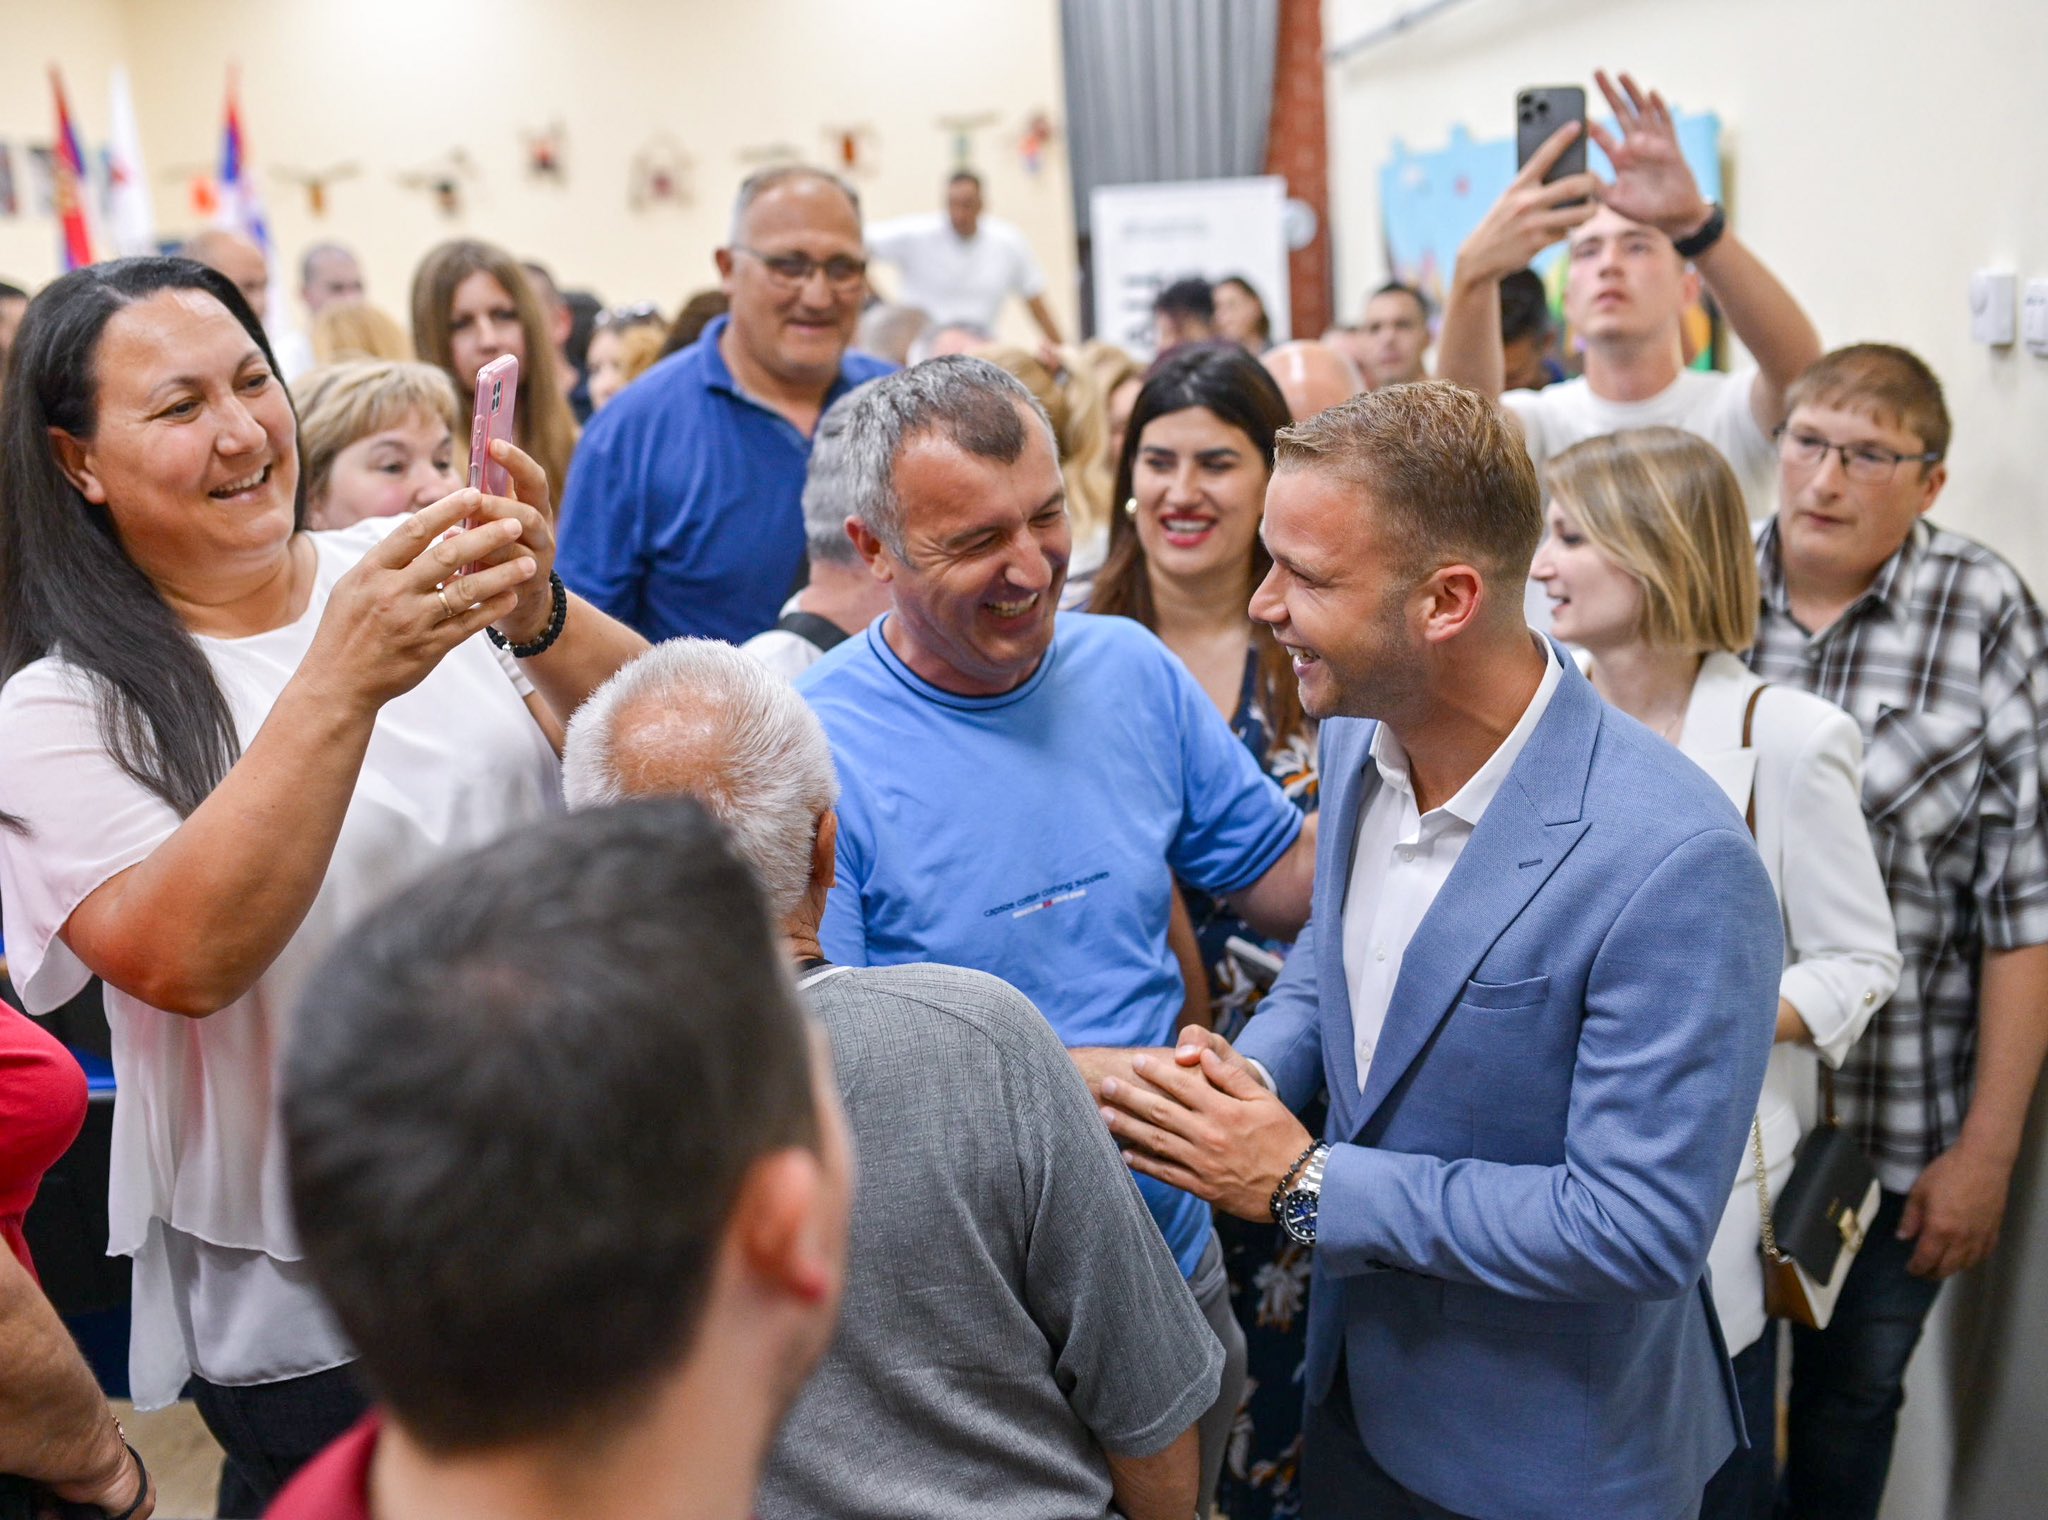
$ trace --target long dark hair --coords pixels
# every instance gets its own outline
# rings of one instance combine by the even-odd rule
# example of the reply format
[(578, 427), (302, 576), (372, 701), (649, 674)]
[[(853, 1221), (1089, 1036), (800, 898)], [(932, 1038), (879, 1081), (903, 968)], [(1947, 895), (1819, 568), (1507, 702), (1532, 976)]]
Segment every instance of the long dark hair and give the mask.
[[(264, 329), (234, 284), (210, 268), (182, 258), (138, 257), (91, 266), (58, 278), (31, 302), (22, 322), (0, 393), (0, 682), (52, 652), (89, 676), (102, 738), (118, 767), (183, 816), (190, 816), (240, 755), (232, 712), (199, 645), (123, 547), (108, 510), (88, 503), (63, 471), (47, 431), (55, 427), (82, 441), (93, 438), (99, 418), (98, 346), (110, 318), (129, 305), (165, 291), (194, 290), (213, 297), (235, 318), (277, 373)], [(294, 510), (295, 529), (305, 527), (304, 477)]]
[[(1234, 342), (1189, 344), (1162, 357), (1147, 377), (1132, 409), (1116, 471), (1115, 503), (1132, 501), (1135, 463), (1146, 427), (1156, 418), (1191, 408), (1204, 408), (1245, 435), (1261, 455), (1270, 473), (1274, 461), (1276, 433), (1292, 421), (1285, 398), (1262, 364)], [(1148, 561), (1132, 516), (1120, 508), (1111, 513), (1110, 548), (1091, 588), (1088, 611), (1131, 618), (1156, 632), (1157, 622)], [(1269, 739), (1276, 744), (1303, 731), (1306, 725), (1290, 660), (1265, 624), (1254, 623), (1251, 638), (1259, 660), (1258, 697), (1267, 719)], [(1271, 568), (1270, 556), (1255, 536), (1248, 559), (1244, 592), (1246, 601)]]

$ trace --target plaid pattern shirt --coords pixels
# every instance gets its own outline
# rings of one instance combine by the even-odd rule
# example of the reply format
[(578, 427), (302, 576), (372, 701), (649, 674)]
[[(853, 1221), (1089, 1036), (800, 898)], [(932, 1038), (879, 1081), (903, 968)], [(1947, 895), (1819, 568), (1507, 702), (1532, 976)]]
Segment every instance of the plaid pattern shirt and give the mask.
[(2048, 623), (2017, 572), (1991, 549), (1922, 520), (1866, 592), (1825, 631), (1810, 636), (1790, 614), (1774, 519), (1757, 540), (1763, 607), (1750, 665), (1767, 680), (1810, 691), (1850, 712), (1862, 729), (1866, 750), (1863, 796), (1905, 963), (1898, 989), (1845, 1060), (1837, 1085), (1841, 1119), (1865, 1146), (1886, 1189), (1907, 1191), (1923, 1168), (1957, 1139), (1970, 1100), (1977, 1050), (1979, 965), (1982, 952), (2048, 942), (2048, 815), (2043, 798), (2048, 766)]

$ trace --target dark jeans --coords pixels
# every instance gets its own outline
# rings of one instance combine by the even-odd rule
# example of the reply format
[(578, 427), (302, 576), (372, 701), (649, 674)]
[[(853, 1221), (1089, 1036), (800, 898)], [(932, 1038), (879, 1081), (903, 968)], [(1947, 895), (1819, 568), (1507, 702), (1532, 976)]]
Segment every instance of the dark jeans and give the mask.
[(1750, 1445), (1733, 1451), (1705, 1488), (1700, 1520), (1771, 1520), (1776, 1486), (1776, 1398), (1778, 1323), (1770, 1320), (1758, 1340), (1732, 1358), (1732, 1367)]
[(1895, 1238), (1906, 1196), (1886, 1191), (1863, 1249), (1857, 1254), (1829, 1325), (1823, 1332), (1794, 1327), (1788, 1419), (1788, 1457), (1778, 1496), (1778, 1515), (1799, 1520), (1875, 1520), (1885, 1488), (1903, 1394), (1903, 1376), (1941, 1284), (1906, 1273), (1916, 1243)]
[(226, 1454), (219, 1490), (218, 1513), (221, 1517), (258, 1517), (299, 1468), (358, 1421), (370, 1407), (350, 1366), (277, 1382), (244, 1386), (219, 1385), (194, 1377), (188, 1388), (206, 1425)]

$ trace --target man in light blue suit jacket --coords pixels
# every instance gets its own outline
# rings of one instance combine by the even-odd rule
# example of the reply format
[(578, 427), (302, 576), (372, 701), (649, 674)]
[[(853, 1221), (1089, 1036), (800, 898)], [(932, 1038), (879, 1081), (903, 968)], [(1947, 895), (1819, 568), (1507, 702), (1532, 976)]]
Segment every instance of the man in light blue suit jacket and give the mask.
[[(1306, 1516), (1681, 1517), (1696, 1513), (1705, 1483), (1743, 1433), (1704, 1270), (1708, 1249), (1745, 1143), (1772, 1038), (1782, 957), (1780, 913), (1743, 821), (1712, 781), (1649, 730), (1604, 705), (1572, 663), (1522, 625), (1519, 596), (1538, 531), (1537, 483), (1518, 440), (1489, 402), (1438, 382), (1374, 392), (1285, 432), (1262, 530), (1276, 566), (1251, 606), (1295, 657), (1304, 703), (1321, 728), (1323, 812), (1312, 923), (1236, 1048), (1198, 1028), (1098, 1087), (1133, 1164), (1248, 1218), (1275, 1218), (1312, 1245), (1304, 1488)], [(1320, 1145), (1291, 1116), (1327, 1084), (1330, 1118)]]

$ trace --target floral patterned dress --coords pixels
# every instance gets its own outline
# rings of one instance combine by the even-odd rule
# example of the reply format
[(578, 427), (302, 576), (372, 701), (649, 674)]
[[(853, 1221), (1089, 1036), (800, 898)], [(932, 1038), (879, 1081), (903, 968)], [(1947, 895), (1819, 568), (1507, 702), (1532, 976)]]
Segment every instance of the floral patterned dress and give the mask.
[[(1232, 1432), (1217, 1493), (1217, 1511), (1229, 1520), (1298, 1516), (1309, 1253), (1289, 1241), (1276, 1224), (1246, 1222), (1220, 1213), (1216, 1217), (1235, 1311), (1248, 1339), (1248, 1383)], [(1263, 938), (1207, 895), (1183, 884), (1182, 892), (1209, 975), (1209, 988), (1216, 1029), (1234, 1040), (1253, 1015), (1261, 993), (1225, 946), (1234, 935), (1283, 957), (1288, 945)], [(1318, 778), (1314, 730), (1274, 737), (1258, 700), (1258, 663), (1255, 649), (1248, 653), (1245, 677), (1231, 727), (1298, 808), (1311, 813), (1318, 804)], [(1300, 1118), (1313, 1133), (1321, 1134), (1325, 1104), (1321, 1095)]]

